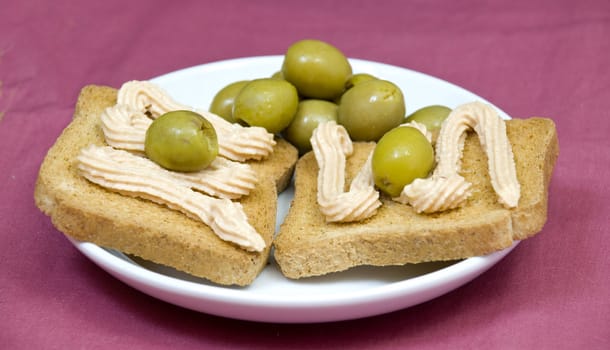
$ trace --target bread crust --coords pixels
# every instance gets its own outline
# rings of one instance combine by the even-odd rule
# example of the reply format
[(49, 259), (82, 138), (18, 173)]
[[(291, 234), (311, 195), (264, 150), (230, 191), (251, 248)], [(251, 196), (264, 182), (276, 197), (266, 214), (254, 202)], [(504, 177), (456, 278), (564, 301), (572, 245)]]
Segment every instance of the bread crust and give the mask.
[[(461, 174), (473, 184), (473, 194), (462, 208), (434, 214), (418, 214), (409, 206), (398, 203), (385, 196), (380, 197), (383, 203), (376, 215), (362, 222), (350, 223), (326, 223), (316, 204), (317, 173), (318, 167), (312, 152), (304, 155), (297, 164), (295, 172), (295, 198), (275, 240), (275, 258), (283, 274), (290, 278), (299, 278), (326, 274), (361, 265), (373, 265), (380, 266), (460, 259), (483, 255), (509, 247), (514, 241), (530, 237), (541, 230), (547, 218), (548, 188), (552, 172), (559, 150), (556, 129), (552, 120), (544, 118), (507, 120), (507, 134), (512, 144), (522, 196), (516, 209), (507, 209), (497, 202), (497, 197), (491, 185), (487, 167), (487, 158), (480, 145), (476, 134), (472, 133), (466, 138)], [(347, 171), (348, 183), (365, 161), (374, 144), (370, 143), (354, 143), (354, 153), (348, 160)]]
[(263, 237), (267, 245), (262, 253), (248, 252), (231, 243), (221, 240), (202, 222), (189, 218), (181, 213), (146, 200), (124, 196), (107, 190), (86, 180), (77, 172), (76, 157), (82, 148), (91, 144), (104, 145), (99, 116), (103, 109), (116, 103), (117, 90), (107, 87), (90, 85), (83, 88), (77, 101), (74, 117), (48, 152), (41, 166), (34, 194), (36, 205), (51, 218), (53, 225), (60, 231), (76, 240), (87, 241), (177, 269), (222, 285), (248, 285), (255, 279), (267, 263), (275, 228), (277, 196), (288, 184), (298, 156), (296, 148), (279, 138), (273, 153), (267, 160), (250, 162), (259, 179), (256, 188), (241, 201), (250, 223)]

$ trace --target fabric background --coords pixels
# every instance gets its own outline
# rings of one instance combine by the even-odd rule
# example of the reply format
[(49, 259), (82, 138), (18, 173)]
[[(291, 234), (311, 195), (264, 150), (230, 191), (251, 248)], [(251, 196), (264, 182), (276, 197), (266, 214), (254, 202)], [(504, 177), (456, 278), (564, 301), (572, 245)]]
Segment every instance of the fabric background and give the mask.
[[(606, 1), (365, 1), (146, 1), (0, 1), (0, 315), (0, 344), (9, 349), (249, 348), (253, 349), (370, 348), (464, 349), (469, 348), (520, 349), (605, 349), (610, 347), (610, 246), (609, 228), (610, 128), (608, 105), (610, 98), (610, 2)], [(283, 53), (290, 43), (303, 38), (316, 38), (333, 43), (351, 57), (383, 62), (435, 75), (485, 97), (514, 117), (547, 116), (557, 123), (561, 150), (551, 185), (548, 223), (536, 237), (525, 241), (496, 266), (472, 282), (435, 300), (393, 313), (357, 320), (322, 324), (288, 325), (237, 321), (190, 311), (149, 297), (111, 277), (80, 254), (34, 205), (33, 191), (38, 169), (45, 153), (70, 120), (79, 89), (93, 83), (118, 87), (126, 80), (151, 78), (177, 69), (229, 58)]]

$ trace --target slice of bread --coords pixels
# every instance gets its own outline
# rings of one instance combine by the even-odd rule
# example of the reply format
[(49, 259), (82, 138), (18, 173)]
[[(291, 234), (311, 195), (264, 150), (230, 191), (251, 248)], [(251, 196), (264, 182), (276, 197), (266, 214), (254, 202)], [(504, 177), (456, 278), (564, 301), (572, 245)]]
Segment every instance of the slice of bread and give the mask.
[[(434, 214), (417, 214), (411, 207), (381, 196), (383, 204), (374, 216), (361, 222), (351, 223), (327, 223), (317, 207), (316, 196), (318, 165), (312, 152), (305, 155), (298, 161), (295, 172), (295, 198), (275, 240), (275, 259), (285, 277), (296, 278), (327, 274), (360, 265), (374, 265), (379, 266), (459, 259), (483, 255), (508, 247), (516, 240), (522, 240), (540, 231), (546, 221), (548, 188), (552, 172), (559, 150), (555, 126), (552, 120), (543, 118), (507, 120), (507, 133), (513, 147), (518, 178), (521, 185), (521, 196), (518, 206), (513, 209), (506, 209), (497, 202), (497, 196), (491, 185), (487, 167), (487, 158), (480, 145), (476, 134), (470, 133), (465, 143), (462, 165), (462, 175), (473, 184), (473, 194), (462, 208)], [(347, 185), (365, 161), (374, 144), (370, 143), (354, 143), (354, 153), (347, 159)]]
[(161, 264), (167, 265), (219, 284), (244, 286), (250, 284), (262, 270), (267, 262), (275, 229), (277, 194), (285, 188), (289, 182), (298, 157), (297, 149), (279, 138), (272, 154), (267, 160), (250, 162), (260, 181), (254, 190), (240, 201), (252, 225), (263, 237), (268, 247), (261, 253), (249, 252), (218, 238), (208, 226), (183, 214), (146, 200), (124, 196), (105, 189), (88, 181), (79, 174), (76, 164), (76, 158), (81, 149), (91, 144), (104, 145), (104, 138), (100, 124), (100, 113), (107, 107), (116, 104), (117, 90), (108, 87), (86, 86), (80, 93), (73, 119), (49, 151), (40, 169), (35, 191), (36, 205), (46, 214), (50, 216), (55, 227), (76, 240), (92, 242), (103, 247), (111, 248)]

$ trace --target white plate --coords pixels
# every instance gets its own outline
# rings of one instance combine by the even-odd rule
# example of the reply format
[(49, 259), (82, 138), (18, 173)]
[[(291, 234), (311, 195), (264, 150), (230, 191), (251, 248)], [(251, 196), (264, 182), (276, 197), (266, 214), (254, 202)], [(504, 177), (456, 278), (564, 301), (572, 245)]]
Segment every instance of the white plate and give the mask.
[[(117, 251), (105, 249), (91, 243), (73, 241), (74, 245), (92, 261), (120, 280), (137, 289), (156, 298), (197, 311), (233, 318), (256, 321), (285, 323), (338, 321), (376, 315), (401, 309), (433, 299), (470, 281), (498, 262), (518, 244), (487, 256), (472, 258), (457, 262), (431, 263), (391, 267), (360, 267), (344, 272), (295, 281), (284, 278), (272, 260), (253, 284), (245, 288), (219, 286), (169, 268), (124, 255)], [(150, 80), (163, 87), (177, 100), (185, 104), (207, 108), (216, 92), (233, 81), (270, 76), (281, 68), (282, 56), (263, 56), (215, 62), (173, 72)], [(442, 104), (453, 107), (466, 102), (484, 99), (455, 85), (427, 75), (395, 66), (355, 59), (350, 59), (354, 72), (366, 72), (393, 82), (404, 91), (408, 112), (432, 104)], [(278, 206), (278, 227), (288, 209), (293, 192), (290, 188), (280, 195)], [(509, 118), (503, 111), (499, 112), (505, 118)]]

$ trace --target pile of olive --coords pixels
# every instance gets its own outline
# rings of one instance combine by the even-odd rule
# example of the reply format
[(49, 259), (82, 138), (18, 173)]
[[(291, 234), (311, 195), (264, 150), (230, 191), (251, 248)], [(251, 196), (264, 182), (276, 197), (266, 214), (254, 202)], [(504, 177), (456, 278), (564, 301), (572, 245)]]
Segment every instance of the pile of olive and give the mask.
[(405, 105), (402, 91), (394, 84), (365, 73), (352, 74), (352, 68), (346, 56), (337, 48), (325, 42), (317, 40), (301, 40), (291, 45), (287, 50), (280, 70), (271, 77), (232, 83), (221, 89), (214, 97), (209, 110), (229, 121), (252, 126), (262, 126), (272, 133), (281, 134), (298, 148), (302, 154), (311, 149), (309, 139), (313, 130), (322, 121), (333, 120), (344, 126), (354, 141), (377, 141), (386, 132), (403, 122), (405, 115)]
[[(429, 141), (419, 132), (415, 133), (407, 128), (395, 129), (402, 123), (413, 120), (421, 122), (434, 132), (448, 113), (448, 108), (440, 106), (420, 110), (407, 117), (403, 93), (400, 88), (391, 82), (366, 73), (353, 74), (351, 65), (345, 55), (335, 47), (320, 40), (301, 40), (291, 45), (287, 50), (280, 70), (270, 77), (246, 81), (235, 82), (226, 86), (215, 95), (209, 109), (229, 121), (247, 125), (265, 127), (270, 133), (279, 134), (296, 146), (301, 154), (311, 150), (309, 139), (320, 122), (332, 120), (344, 126), (353, 141), (378, 141), (373, 162), (373, 170), (379, 188), (392, 196), (397, 195), (397, 188), (417, 177), (427, 176), (434, 163), (434, 154)], [(398, 166), (399, 163), (408, 163), (408, 166)]]

